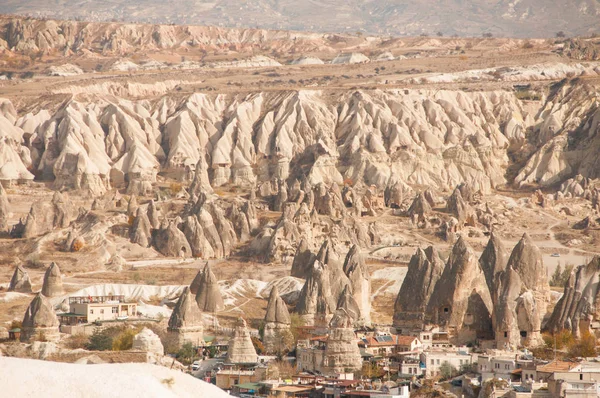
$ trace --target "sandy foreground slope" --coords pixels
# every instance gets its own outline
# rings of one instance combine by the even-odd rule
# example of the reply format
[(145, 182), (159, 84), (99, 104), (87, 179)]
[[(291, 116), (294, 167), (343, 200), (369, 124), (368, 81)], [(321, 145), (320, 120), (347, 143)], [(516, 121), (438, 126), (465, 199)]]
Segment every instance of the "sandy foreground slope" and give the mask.
[(2, 357), (0, 361), (0, 388), (2, 396), (29, 397), (81, 397), (92, 398), (125, 396), (130, 397), (177, 397), (216, 398), (229, 395), (215, 386), (178, 371), (155, 365), (140, 363), (87, 365), (48, 362), (36, 360)]

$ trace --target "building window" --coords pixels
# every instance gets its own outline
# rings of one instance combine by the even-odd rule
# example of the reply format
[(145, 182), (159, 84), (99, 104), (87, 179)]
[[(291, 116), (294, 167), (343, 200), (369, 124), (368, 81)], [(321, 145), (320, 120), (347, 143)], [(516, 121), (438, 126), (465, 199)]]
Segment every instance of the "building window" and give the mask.
[(579, 377), (580, 380), (583, 380), (583, 374), (580, 374)]
[(444, 309), (444, 313), (448, 313), (449, 312), (449, 308), (445, 307)]
[(94, 310), (92, 309), (90, 309), (90, 314), (93, 314), (94, 312)]
[(508, 332), (505, 331), (504, 333), (504, 337), (507, 338), (508, 336)]
[(527, 336), (527, 331), (520, 331), (520, 336), (524, 338), (528, 337)]
[(434, 365), (434, 359), (431, 359), (431, 365)]
[(113, 314), (117, 314), (118, 312), (118, 307), (112, 307), (112, 312)]
[(437, 365), (441, 364), (440, 363), (440, 361), (438, 358), (437, 360)]

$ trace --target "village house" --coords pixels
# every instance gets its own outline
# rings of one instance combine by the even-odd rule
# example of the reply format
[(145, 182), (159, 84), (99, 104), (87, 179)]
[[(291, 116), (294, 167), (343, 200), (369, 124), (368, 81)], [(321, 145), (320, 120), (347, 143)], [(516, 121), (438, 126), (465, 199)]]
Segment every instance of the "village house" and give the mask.
[(69, 313), (58, 314), (61, 326), (73, 326), (96, 322), (122, 320), (137, 316), (137, 303), (125, 302), (125, 297), (121, 295), (110, 295), (106, 296), (77, 296), (69, 298)]
[(413, 336), (393, 335), (377, 335), (365, 337), (359, 340), (359, 347), (363, 348), (365, 352), (374, 356), (388, 357), (400, 353), (416, 353), (422, 349), (422, 343), (418, 338)]
[(424, 364), (426, 377), (440, 376), (440, 369), (443, 364), (447, 363), (454, 368), (458, 370), (462, 369), (471, 365), (473, 361), (472, 355), (465, 349), (461, 348), (460, 350), (454, 351), (447, 350), (429, 351), (425, 351), (420, 356), (420, 361)]

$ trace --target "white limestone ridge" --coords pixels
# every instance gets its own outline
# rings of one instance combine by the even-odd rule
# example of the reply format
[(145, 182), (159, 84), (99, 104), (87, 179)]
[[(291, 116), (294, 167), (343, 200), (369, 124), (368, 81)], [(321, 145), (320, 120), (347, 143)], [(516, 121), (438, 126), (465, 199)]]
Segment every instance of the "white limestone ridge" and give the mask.
[[(322, 92), (318, 90), (280, 91), (245, 94), (192, 94), (184, 98), (166, 95), (155, 101), (126, 99), (105, 95), (93, 100), (76, 98), (51, 111), (42, 105), (19, 118), (11, 102), (3, 99), (0, 115), (0, 180), (31, 180), (33, 169), (44, 179), (54, 179), (54, 189), (82, 189), (98, 196), (110, 188), (127, 186), (129, 193), (144, 193), (150, 190), (159, 172), (181, 180), (189, 179), (200, 160), (206, 188), (230, 183), (249, 187), (261, 182), (291, 177), (303, 166), (311, 184), (340, 182), (348, 180), (386, 188), (392, 181), (410, 185), (426, 185), (438, 190), (450, 190), (463, 182), (484, 193), (507, 183), (508, 151), (523, 150), (529, 160), (515, 175), (515, 183), (549, 185), (563, 181), (578, 173), (591, 178), (597, 177), (596, 157), (597, 137), (576, 131), (596, 131), (600, 120), (595, 104), (599, 94), (591, 86), (566, 85), (552, 98), (525, 105), (512, 93), (503, 91), (475, 92), (412, 90), (369, 90)], [(306, 164), (308, 153), (313, 161)]]

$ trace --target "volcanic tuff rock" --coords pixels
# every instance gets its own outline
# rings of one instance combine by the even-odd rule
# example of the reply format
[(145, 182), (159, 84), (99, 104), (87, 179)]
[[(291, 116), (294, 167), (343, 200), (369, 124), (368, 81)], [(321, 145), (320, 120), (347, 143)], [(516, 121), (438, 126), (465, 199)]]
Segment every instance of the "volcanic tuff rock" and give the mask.
[(543, 263), (542, 254), (526, 232), (514, 248), (509, 258), (505, 272), (499, 276), (495, 290), (500, 296), (495, 308), (494, 318), (496, 343), (498, 347), (508, 346), (513, 347), (521, 345), (530, 345), (539, 343), (541, 336), (540, 332), (543, 318), (547, 311), (550, 291), (546, 274), (546, 268)]
[(8, 196), (4, 188), (0, 182), (0, 231), (5, 231), (8, 227), (8, 219), (10, 214), (10, 210)]
[(301, 291), (295, 310), (298, 314), (306, 316), (308, 322), (314, 320), (314, 316), (317, 312), (317, 303), (319, 299), (323, 300), (326, 314), (332, 314), (337, 305), (337, 300), (333, 295), (331, 289), (329, 268), (319, 260), (314, 260), (311, 271)]
[(435, 287), (428, 305), (427, 312), (434, 324), (443, 325), (449, 327), (450, 337), (458, 342), (472, 341), (476, 336), (487, 335), (491, 337), (492, 333), (491, 313), (493, 308), (489, 290), (486, 283), (484, 274), (472, 250), (461, 235), (454, 245), (443, 272)]
[(183, 290), (172, 312), (168, 322), (168, 331), (176, 334), (178, 338), (179, 343), (183, 344), (186, 340), (196, 344), (203, 339), (203, 321), (202, 314), (193, 296), (190, 288), (186, 286)]
[(226, 363), (237, 364), (245, 363), (249, 364), (258, 362), (258, 356), (251, 340), (251, 336), (247, 327), (246, 321), (240, 317), (236, 324), (234, 334), (229, 343), (226, 360)]
[(50, 298), (60, 296), (64, 294), (64, 292), (61, 273), (60, 274), (60, 269), (56, 263), (52, 262), (45, 272), (41, 293), (46, 297)]
[(22, 326), (21, 341), (29, 341), (43, 335), (47, 341), (54, 341), (60, 339), (59, 330), (59, 321), (50, 302), (42, 293), (38, 293), (28, 306), (23, 319)]
[(291, 270), (291, 276), (300, 278), (307, 279), (309, 272), (310, 274), (311, 267), (314, 262), (315, 254), (310, 250), (306, 239), (302, 238), (296, 250), (296, 253), (293, 259)]
[(331, 324), (336, 325), (340, 324), (341, 320), (339, 319), (342, 317), (347, 317), (351, 320), (353, 324), (357, 324), (361, 320), (362, 314), (361, 310), (357, 302), (352, 295), (350, 286), (346, 286), (338, 300), (337, 304), (336, 309), (331, 320)]
[(136, 216), (133, 222), (130, 233), (130, 242), (138, 244), (143, 247), (150, 247), (152, 242), (151, 225), (146, 212), (141, 208), (137, 208)]
[(436, 249), (432, 245), (424, 249), (418, 248), (409, 263), (407, 273), (395, 302), (394, 309), (394, 326), (399, 329), (410, 328), (420, 329), (424, 324), (427, 307), (433, 293), (434, 289), (444, 270), (444, 263)]
[(554, 332), (564, 329), (568, 329), (576, 336), (581, 336), (582, 333), (591, 332), (591, 324), (599, 319), (600, 315), (596, 309), (598, 304), (597, 302), (598, 288), (600, 281), (600, 257), (596, 256), (587, 264), (578, 267), (576, 271), (571, 274), (567, 283), (565, 286), (563, 295), (556, 305), (552, 314), (545, 327)]
[[(354, 320), (362, 324), (370, 324), (371, 300), (371, 279), (362, 255), (357, 245), (353, 245), (350, 249), (346, 256), (343, 267), (344, 272), (350, 281), (351, 289), (345, 288), (344, 292), (350, 292), (353, 299), (358, 305), (360, 317)], [(338, 299), (338, 308), (340, 303)]]
[(175, 221), (171, 221), (166, 228), (159, 229), (156, 233), (155, 239), (154, 239), (157, 250), (163, 255), (171, 257), (191, 257), (192, 251), (184, 233), (178, 228)]
[(31, 293), (32, 291), (31, 281), (28, 274), (24, 268), (18, 265), (15, 269), (9, 285), (8, 291), (13, 291), (25, 293)]
[(357, 370), (362, 367), (362, 360), (356, 336), (354, 330), (352, 319), (348, 315), (340, 314), (330, 326), (331, 331), (328, 337), (324, 354), (324, 374), (331, 375), (346, 372), (348, 369)]
[(164, 348), (162, 343), (158, 335), (157, 335), (151, 330), (145, 327), (133, 338), (132, 350), (141, 351), (160, 355), (164, 355)]
[(212, 313), (223, 310), (224, 304), (218, 281), (213, 273), (209, 264), (207, 264), (203, 272), (203, 277), (199, 285), (195, 300), (196, 300), (199, 309), (204, 312), (210, 312)]
[(263, 335), (263, 339), (265, 346), (268, 351), (273, 352), (279, 342), (278, 339), (282, 339), (285, 334), (289, 333), (291, 321), (288, 309), (286, 304), (280, 296), (276, 285), (271, 290), (264, 320), (265, 323)]
[(506, 269), (507, 259), (506, 250), (501, 240), (496, 234), (492, 232), (485, 248), (479, 260), (480, 266), (484, 273), (487, 284), (494, 304), (496, 304), (497, 298), (497, 294), (496, 289), (499, 285), (499, 278), (502, 272)]

